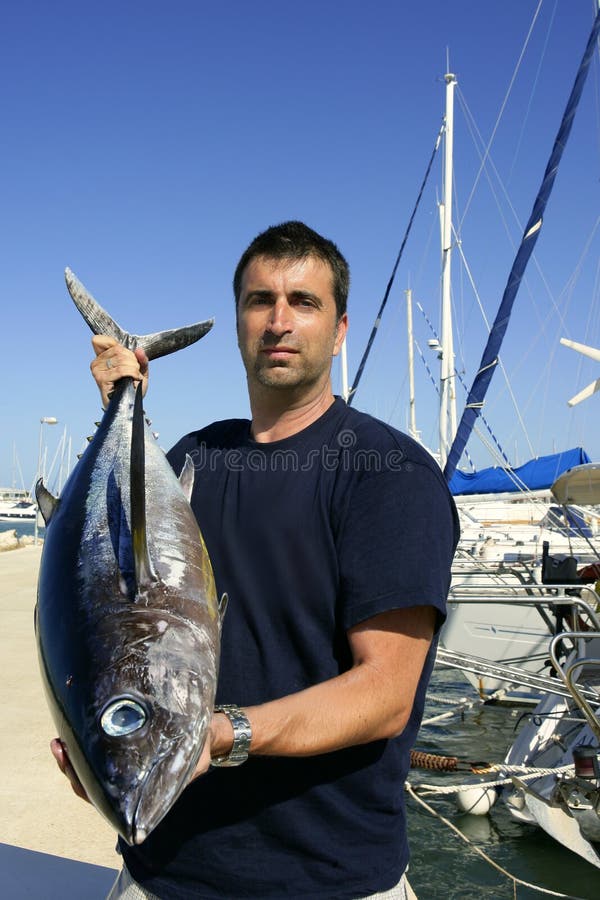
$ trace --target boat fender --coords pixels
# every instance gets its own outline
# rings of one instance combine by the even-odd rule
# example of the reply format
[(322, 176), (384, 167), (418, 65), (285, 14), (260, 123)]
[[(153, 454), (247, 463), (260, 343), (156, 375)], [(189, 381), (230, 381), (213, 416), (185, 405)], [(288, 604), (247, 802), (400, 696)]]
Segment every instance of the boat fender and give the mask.
[(457, 792), (456, 797), (456, 803), (460, 811), (474, 815), (486, 815), (490, 810), (496, 801), (498, 795), (495, 787), (487, 787), (484, 783), (480, 785), (473, 785), (472, 787), (463, 789)]

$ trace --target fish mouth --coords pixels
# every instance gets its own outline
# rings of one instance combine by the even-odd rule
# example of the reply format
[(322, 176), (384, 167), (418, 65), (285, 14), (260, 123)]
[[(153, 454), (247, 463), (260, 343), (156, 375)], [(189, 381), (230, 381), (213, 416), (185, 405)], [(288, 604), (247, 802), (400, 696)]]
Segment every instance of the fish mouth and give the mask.
[(134, 821), (132, 828), (130, 844), (134, 846), (137, 846), (141, 844), (145, 841), (147, 837), (150, 832), (147, 828), (141, 828), (137, 826)]
[(153, 810), (152, 814), (148, 815), (147, 805), (142, 796), (136, 806), (130, 819), (124, 823), (121, 833), (124, 838), (130, 846), (137, 846), (143, 843), (149, 835), (159, 823), (163, 816), (163, 811), (166, 807), (166, 805), (160, 809)]
[(184, 771), (180, 771), (179, 777), (175, 779), (170, 790), (166, 791), (163, 781), (164, 775), (163, 771), (164, 759), (159, 759), (152, 765), (139, 789), (138, 799), (126, 824), (124, 837), (130, 845), (135, 846), (142, 844), (153, 830), (157, 827), (175, 803), (177, 799), (189, 783), (196, 766), (195, 762)]
[(167, 802), (158, 807), (155, 806), (157, 794), (153, 790), (148, 790), (152, 782), (152, 774), (157, 766), (153, 766), (144, 782), (141, 789), (141, 793), (133, 811), (131, 818), (127, 823), (127, 832), (124, 836), (130, 845), (135, 846), (142, 844), (158, 824), (169, 807)]

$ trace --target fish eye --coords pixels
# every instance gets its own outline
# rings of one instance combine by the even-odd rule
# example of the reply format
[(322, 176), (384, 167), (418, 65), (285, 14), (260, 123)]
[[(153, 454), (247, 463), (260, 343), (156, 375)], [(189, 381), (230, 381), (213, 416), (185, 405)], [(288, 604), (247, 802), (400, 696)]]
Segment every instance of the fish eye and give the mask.
[(148, 714), (142, 705), (130, 698), (120, 698), (111, 702), (102, 713), (100, 720), (100, 725), (105, 734), (112, 737), (118, 737), (131, 734), (143, 727), (148, 718)]

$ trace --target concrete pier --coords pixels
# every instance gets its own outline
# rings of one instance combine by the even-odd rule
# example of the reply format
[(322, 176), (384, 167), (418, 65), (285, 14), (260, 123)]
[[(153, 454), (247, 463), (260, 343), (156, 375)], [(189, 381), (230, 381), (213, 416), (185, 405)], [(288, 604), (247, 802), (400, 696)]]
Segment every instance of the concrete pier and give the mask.
[[(49, 742), (56, 734), (46, 703), (39, 673), (33, 619), (41, 546), (30, 546), (0, 554), (0, 657), (2, 668), (0, 684), (0, 841), (6, 851), (17, 848), (116, 869), (120, 868), (120, 858), (115, 851), (116, 836), (110, 827), (92, 806), (76, 797), (66, 779), (59, 771), (49, 750)], [(38, 897), (54, 896), (53, 890), (48, 889)], [(20, 858), (24, 855), (16, 851), (8, 856)], [(28, 897), (39, 896), (34, 893), (22, 893)], [(34, 863), (35, 855), (25, 855)]]

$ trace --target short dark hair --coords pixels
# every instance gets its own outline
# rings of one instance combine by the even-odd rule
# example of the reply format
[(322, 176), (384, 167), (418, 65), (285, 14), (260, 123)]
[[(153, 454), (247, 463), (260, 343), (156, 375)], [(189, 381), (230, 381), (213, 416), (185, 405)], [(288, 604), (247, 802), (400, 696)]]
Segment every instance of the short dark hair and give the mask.
[(249, 263), (257, 257), (263, 257), (280, 260), (284, 259), (299, 260), (314, 256), (329, 265), (332, 273), (333, 290), (338, 320), (346, 311), (349, 288), (350, 276), (348, 263), (334, 243), (316, 232), (300, 221), (289, 221), (269, 228), (254, 239), (241, 257), (234, 274), (233, 285), (236, 307), (240, 298), (243, 273)]

